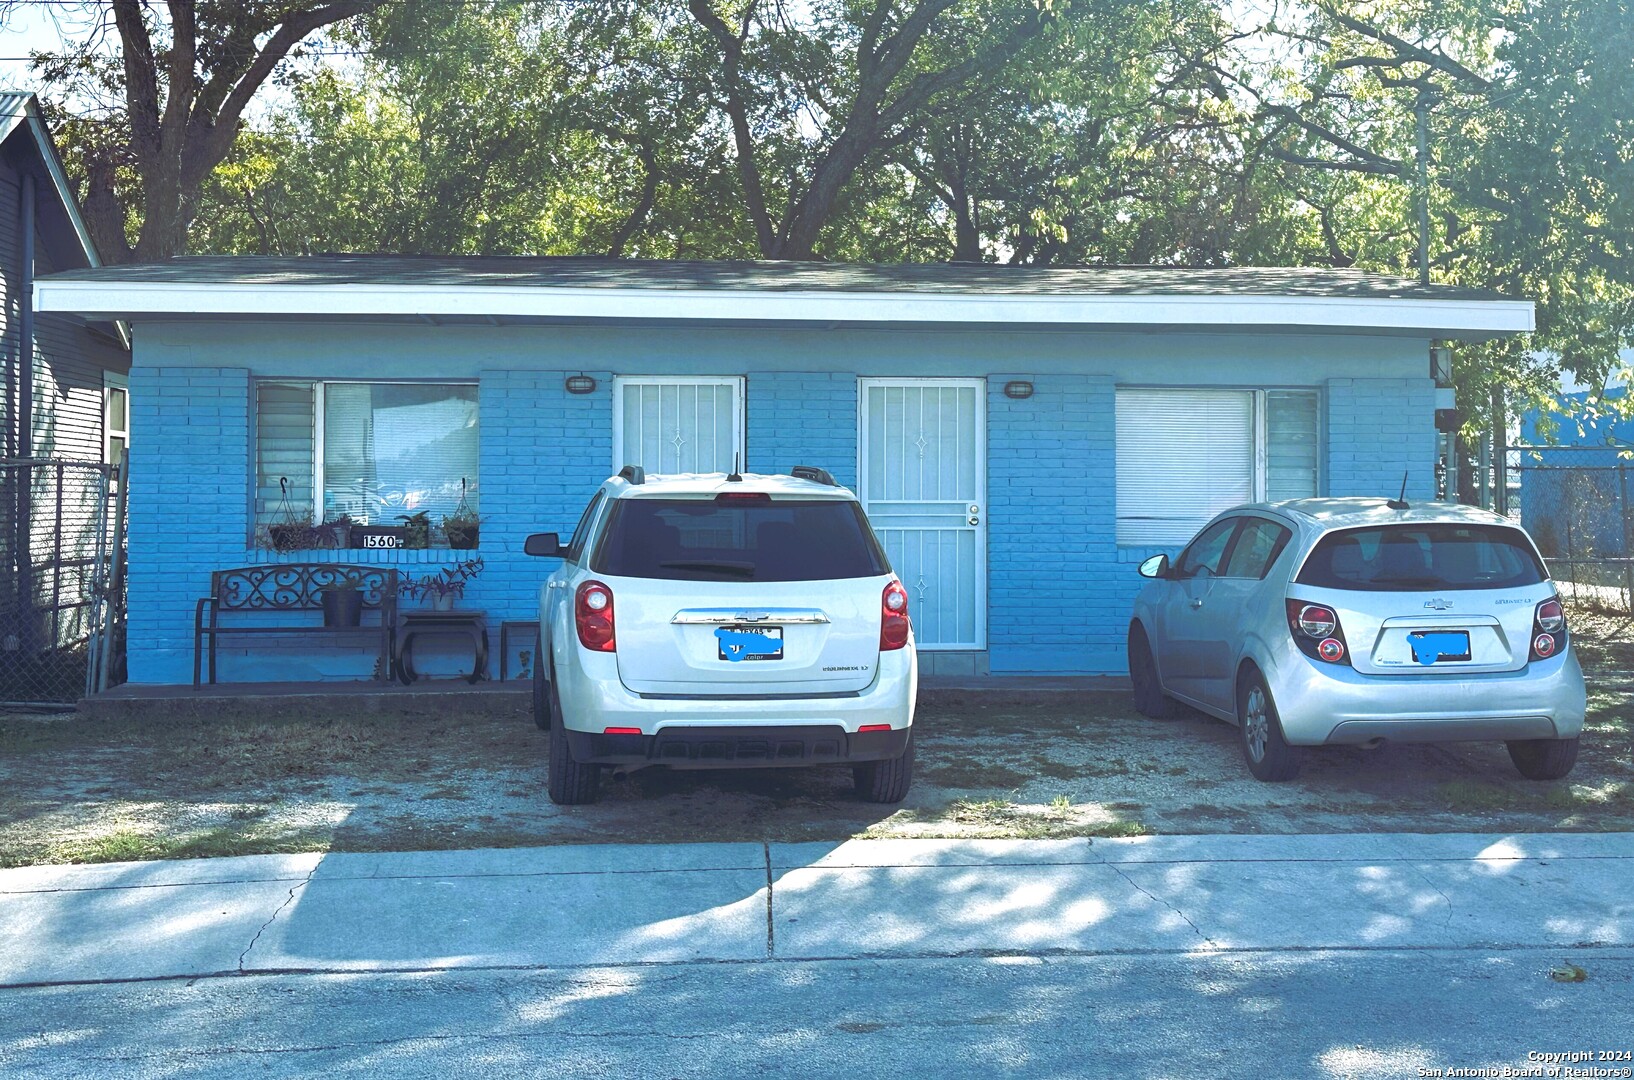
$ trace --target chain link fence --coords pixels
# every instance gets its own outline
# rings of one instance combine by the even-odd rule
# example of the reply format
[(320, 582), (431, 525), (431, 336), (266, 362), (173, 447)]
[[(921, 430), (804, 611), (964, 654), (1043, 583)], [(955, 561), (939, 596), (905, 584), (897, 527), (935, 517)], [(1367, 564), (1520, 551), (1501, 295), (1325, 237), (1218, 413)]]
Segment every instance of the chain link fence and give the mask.
[(1634, 518), (1631, 514), (1630, 494), (1634, 492), (1634, 458), (1626, 459), (1613, 447), (1534, 446), (1511, 448), (1507, 451), (1508, 510), (1535, 539), (1565, 600), (1574, 607), (1625, 616), (1634, 615)]
[(101, 463), (44, 459), (0, 459), (0, 646), (0, 703), (11, 705), (67, 704), (123, 679), (123, 582), (124, 530), (122, 501), (118, 496), (117, 469)]

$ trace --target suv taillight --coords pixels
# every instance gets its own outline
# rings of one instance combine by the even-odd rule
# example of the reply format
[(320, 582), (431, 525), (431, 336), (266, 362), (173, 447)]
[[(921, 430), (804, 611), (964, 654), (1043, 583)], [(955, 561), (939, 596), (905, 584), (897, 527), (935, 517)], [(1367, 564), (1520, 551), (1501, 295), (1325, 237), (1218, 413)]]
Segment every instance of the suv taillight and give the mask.
[(1563, 651), (1566, 645), (1567, 627), (1563, 608), (1557, 597), (1552, 597), (1536, 605), (1529, 656), (1530, 661), (1546, 659)]
[(1329, 607), (1302, 600), (1287, 599), (1286, 611), (1291, 634), (1296, 644), (1307, 656), (1329, 663), (1342, 663), (1348, 661), (1348, 649), (1337, 613)]
[(583, 583), (576, 589), (574, 610), (577, 633), (582, 646), (595, 651), (612, 652), (616, 650), (613, 594), (608, 586), (598, 581), (591, 580)]
[(880, 636), (880, 648), (881, 652), (901, 649), (906, 645), (911, 627), (908, 611), (908, 596), (898, 581), (894, 580), (887, 584), (882, 593), (882, 622)]

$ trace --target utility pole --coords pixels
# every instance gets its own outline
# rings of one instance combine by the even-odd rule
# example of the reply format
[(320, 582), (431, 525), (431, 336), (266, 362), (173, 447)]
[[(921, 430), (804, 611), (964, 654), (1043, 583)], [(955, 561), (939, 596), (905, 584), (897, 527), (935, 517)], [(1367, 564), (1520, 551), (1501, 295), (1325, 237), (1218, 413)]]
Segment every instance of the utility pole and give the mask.
[(1429, 205), (1428, 150), (1428, 113), (1431, 103), (1431, 91), (1427, 85), (1420, 85), (1415, 103), (1417, 149), (1417, 173), (1415, 187), (1415, 198), (1418, 219), (1417, 252), (1420, 284), (1430, 284), (1429, 243)]

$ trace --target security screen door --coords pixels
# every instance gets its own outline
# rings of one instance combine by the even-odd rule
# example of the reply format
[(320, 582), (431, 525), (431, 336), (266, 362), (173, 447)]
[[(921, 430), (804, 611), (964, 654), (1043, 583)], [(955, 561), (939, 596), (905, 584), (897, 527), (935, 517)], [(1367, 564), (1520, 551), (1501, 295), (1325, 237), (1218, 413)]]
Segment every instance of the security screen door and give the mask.
[(859, 455), (859, 494), (893, 566), (908, 592), (917, 645), (927, 649), (985, 649), (985, 582), (985, 383), (979, 379), (903, 379), (865, 378), (860, 380)]
[(614, 471), (629, 463), (656, 474), (730, 472), (744, 451), (743, 379), (738, 377), (617, 377), (614, 381)]

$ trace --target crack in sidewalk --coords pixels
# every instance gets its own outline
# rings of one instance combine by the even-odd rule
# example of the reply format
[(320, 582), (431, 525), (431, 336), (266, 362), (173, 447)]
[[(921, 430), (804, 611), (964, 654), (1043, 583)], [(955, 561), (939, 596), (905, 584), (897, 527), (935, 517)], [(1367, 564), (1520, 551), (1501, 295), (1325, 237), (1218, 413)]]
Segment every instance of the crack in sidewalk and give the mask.
[(1446, 916), (1442, 928), (1447, 929), (1451, 927), (1454, 915), (1454, 905), (1452, 899), (1419, 864), (1409, 864), (1412, 871), (1424, 880), (1427, 885), (1439, 895), (1446, 906)]
[(763, 850), (765, 855), (767, 882), (766, 917), (766, 959), (774, 959), (774, 945), (773, 886), (773, 871), (769, 848), (769, 842), (763, 840)]
[(292, 886), (284, 902), (279, 905), (265, 923), (259, 928), (246, 948), (239, 956), (236, 969), (240, 974), (245, 973), (244, 963), (248, 955), (253, 949), (261, 936), (276, 920), (279, 914), (294, 902), (297, 892), (309, 884), (322, 861), (314, 864), (303, 879)]
[(1100, 864), (1109, 868), (1133, 888), (1149, 899), (1167, 908), (1182, 920), (1205, 943), (1211, 947), (1218, 948), (1217, 944), (1202, 931), (1181, 909), (1170, 902), (1152, 893), (1133, 879), (1117, 864), (1097, 855)]

